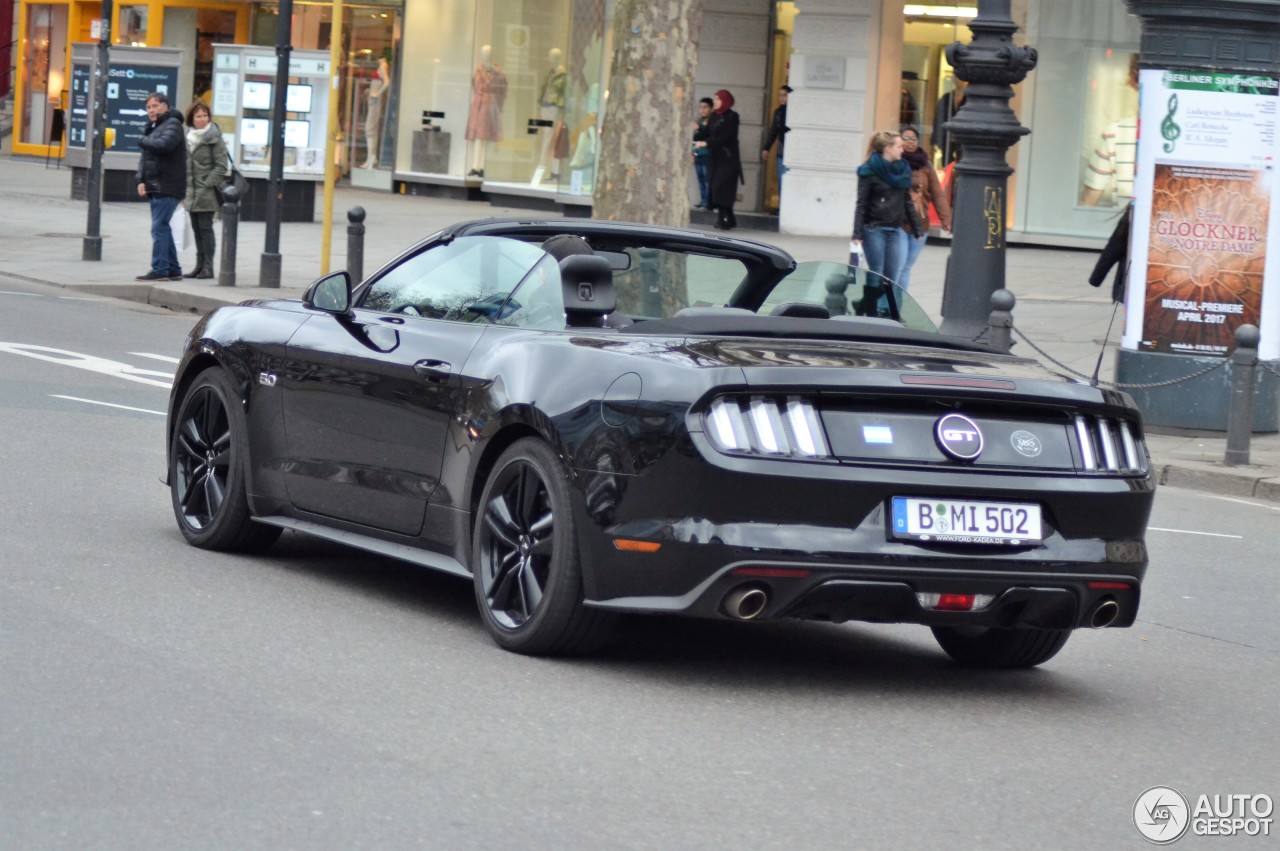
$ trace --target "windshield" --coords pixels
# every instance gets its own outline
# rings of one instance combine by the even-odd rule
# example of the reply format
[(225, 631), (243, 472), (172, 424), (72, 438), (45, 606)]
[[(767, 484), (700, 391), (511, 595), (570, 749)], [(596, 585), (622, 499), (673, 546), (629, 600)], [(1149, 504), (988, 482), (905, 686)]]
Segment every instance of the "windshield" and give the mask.
[(763, 315), (780, 312), (784, 315), (805, 315), (806, 306), (821, 306), (831, 316), (860, 316), (896, 320), (909, 329), (936, 333), (938, 328), (916, 301), (903, 289), (882, 276), (862, 268), (829, 261), (802, 262), (774, 287), (757, 312)]

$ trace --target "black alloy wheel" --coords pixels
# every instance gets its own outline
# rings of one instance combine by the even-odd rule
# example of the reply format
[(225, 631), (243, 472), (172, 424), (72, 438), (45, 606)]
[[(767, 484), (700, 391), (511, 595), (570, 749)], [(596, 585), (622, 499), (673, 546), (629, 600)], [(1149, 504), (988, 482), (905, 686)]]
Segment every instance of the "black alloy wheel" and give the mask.
[(1050, 659), (1062, 649), (1071, 634), (1071, 630), (1057, 630), (1028, 628), (932, 627), (932, 631), (941, 648), (956, 661), (966, 666), (993, 669), (1010, 669), (1034, 667)]
[(245, 480), (247, 432), (243, 410), (229, 381), (218, 368), (212, 368), (201, 373), (192, 384), (179, 406), (170, 451), (170, 482), (172, 502), (178, 525), (187, 541), (195, 546), (208, 549), (240, 551), (257, 550), (270, 546), (281, 532), (278, 528), (255, 523), (250, 517)]
[(584, 606), (582, 579), (567, 472), (552, 450), (540, 440), (526, 437), (503, 452), (486, 483), (478, 508), (473, 539), (473, 560), (476, 598), (485, 626), (498, 644), (509, 650), (536, 655), (578, 654), (593, 651), (604, 641), (613, 622), (613, 614)]

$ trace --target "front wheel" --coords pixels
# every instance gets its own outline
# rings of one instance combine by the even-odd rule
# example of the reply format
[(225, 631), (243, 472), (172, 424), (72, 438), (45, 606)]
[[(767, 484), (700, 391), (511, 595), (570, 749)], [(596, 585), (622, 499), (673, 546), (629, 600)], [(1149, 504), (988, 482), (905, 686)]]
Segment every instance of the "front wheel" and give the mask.
[(932, 627), (932, 631), (941, 648), (956, 661), (966, 666), (997, 669), (1009, 669), (1034, 667), (1050, 659), (1060, 651), (1070, 636), (1071, 630), (1055, 630), (1032, 628)]
[(516, 442), (501, 455), (484, 487), (478, 509), (473, 536), (474, 591), (484, 625), (496, 642), (505, 649), (532, 655), (568, 655), (588, 653), (598, 648), (607, 638), (615, 619), (612, 613), (586, 607), (567, 472), (551, 448), (538, 439), (528, 438)]
[(180, 531), (190, 544), (205, 549), (231, 551), (257, 551), (270, 546), (280, 534), (280, 529), (255, 522), (251, 519), (246, 486), (248, 439), (243, 408), (228, 378), (217, 368), (209, 368), (195, 378), (179, 406), (171, 444), (169, 477), (173, 509)]

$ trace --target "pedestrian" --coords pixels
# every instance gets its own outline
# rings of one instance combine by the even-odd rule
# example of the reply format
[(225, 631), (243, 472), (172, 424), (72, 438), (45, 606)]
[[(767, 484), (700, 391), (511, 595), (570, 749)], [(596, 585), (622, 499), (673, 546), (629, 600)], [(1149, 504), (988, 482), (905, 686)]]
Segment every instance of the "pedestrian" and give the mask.
[[(907, 254), (909, 236), (919, 237), (923, 231), (908, 193), (913, 183), (910, 166), (902, 159), (902, 138), (893, 131), (880, 131), (871, 138), (866, 161), (857, 168), (858, 184), (852, 241), (861, 246), (866, 259), (866, 268), (883, 279), (897, 272)], [(903, 229), (904, 221), (908, 230)]]
[(700, 196), (699, 208), (706, 210), (711, 209), (710, 194), (710, 171), (709, 152), (706, 146), (697, 144), (698, 132), (704, 131), (711, 116), (714, 105), (712, 98), (705, 97), (700, 99), (698, 107), (699, 113), (698, 118), (693, 125), (695, 142), (693, 146), (693, 162), (699, 186)]
[(219, 207), (215, 189), (223, 184), (228, 173), (228, 160), (227, 149), (219, 127), (212, 122), (209, 107), (198, 99), (188, 110), (186, 116), (187, 125), (186, 144), (189, 157), (185, 203), (192, 220), (197, 252), (196, 265), (183, 277), (204, 279), (213, 278), (216, 242), (214, 230), (214, 219)]
[[(949, 201), (944, 192), (929, 155), (922, 147), (919, 131), (915, 126), (907, 126), (901, 133), (903, 151), (902, 158), (911, 168), (912, 184), (909, 191), (911, 204), (914, 208), (921, 235), (908, 237), (907, 253), (896, 275), (891, 276), (903, 291), (908, 290), (911, 270), (927, 242), (931, 205), (935, 210), (943, 231), (950, 231), (952, 226), (952, 213)], [(904, 218), (901, 226), (905, 233), (910, 231), (910, 223)]]
[(726, 230), (736, 227), (736, 218), (733, 211), (739, 183), (745, 183), (741, 165), (739, 143), (739, 116), (732, 108), (735, 100), (730, 92), (722, 89), (713, 95), (713, 111), (706, 128), (695, 134), (695, 143), (709, 150), (711, 203), (717, 212), (716, 228)]
[(1100, 287), (1113, 266), (1117, 269), (1112, 283), (1111, 298), (1114, 303), (1121, 303), (1125, 302), (1128, 271), (1128, 260), (1132, 207), (1131, 202), (1124, 209), (1089, 278), (1089, 283), (1095, 287)]
[(761, 159), (767, 162), (771, 148), (776, 144), (776, 165), (777, 193), (780, 204), (782, 179), (787, 169), (784, 163), (784, 152), (785, 136), (789, 129), (786, 123), (788, 96), (794, 90), (788, 85), (784, 85), (779, 88), (778, 99), (779, 106), (774, 110), (767, 135), (762, 146)]
[(152, 255), (150, 272), (137, 276), (137, 281), (182, 280), (182, 273), (171, 231), (170, 220), (186, 193), (186, 164), (187, 150), (184, 142), (183, 119), (180, 113), (170, 110), (167, 96), (161, 92), (153, 92), (146, 98), (145, 107), (149, 121), (138, 143), (141, 153), (135, 176), (138, 195), (149, 199), (151, 216)]

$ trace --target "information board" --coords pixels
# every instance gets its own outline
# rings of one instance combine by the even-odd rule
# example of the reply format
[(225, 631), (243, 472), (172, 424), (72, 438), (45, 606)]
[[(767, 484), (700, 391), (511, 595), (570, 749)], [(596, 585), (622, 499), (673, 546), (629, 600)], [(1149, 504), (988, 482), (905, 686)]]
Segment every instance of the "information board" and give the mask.
[[(114, 151), (135, 152), (139, 150), (138, 144), (149, 122), (145, 106), (148, 96), (154, 92), (161, 92), (171, 97), (177, 88), (178, 67), (160, 67), (124, 64), (111, 64), (107, 87), (107, 125), (116, 129), (116, 140)], [(170, 109), (175, 108), (171, 102)]]
[(69, 129), (67, 143), (69, 147), (88, 147), (88, 136), (87, 129), (90, 117), (89, 112), (92, 99), (92, 90), (93, 79), (91, 68), (88, 64), (73, 63), (72, 67), (71, 82)]

